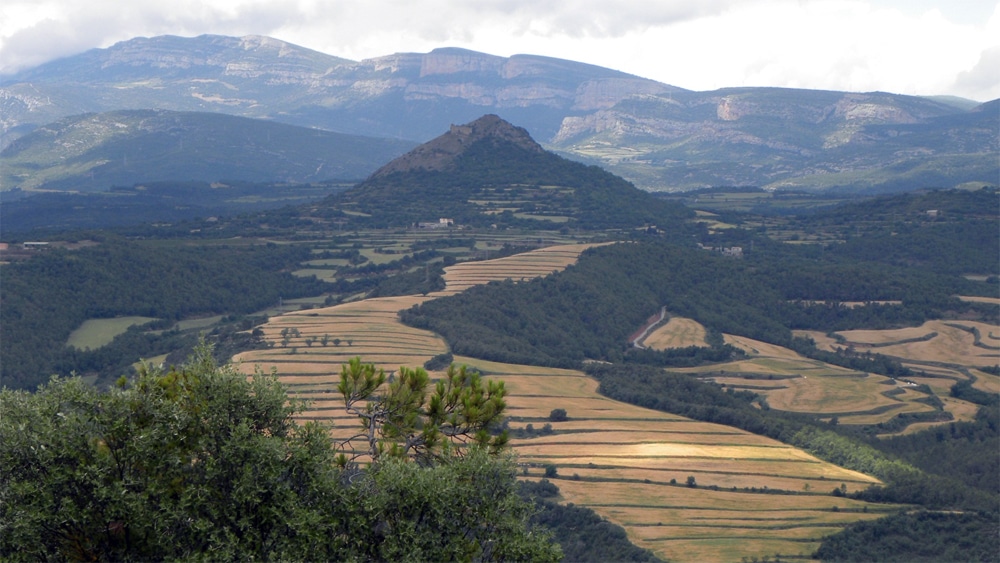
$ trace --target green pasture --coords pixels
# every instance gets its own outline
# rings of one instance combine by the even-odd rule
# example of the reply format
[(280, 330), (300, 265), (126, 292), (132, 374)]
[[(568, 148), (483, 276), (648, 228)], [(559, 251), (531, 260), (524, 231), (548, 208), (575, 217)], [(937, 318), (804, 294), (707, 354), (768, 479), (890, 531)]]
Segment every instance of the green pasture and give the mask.
[(89, 319), (71, 333), (66, 343), (67, 346), (82, 350), (99, 348), (109, 343), (117, 336), (125, 332), (129, 327), (144, 324), (156, 320), (155, 318), (138, 316), (130, 316), (107, 319)]

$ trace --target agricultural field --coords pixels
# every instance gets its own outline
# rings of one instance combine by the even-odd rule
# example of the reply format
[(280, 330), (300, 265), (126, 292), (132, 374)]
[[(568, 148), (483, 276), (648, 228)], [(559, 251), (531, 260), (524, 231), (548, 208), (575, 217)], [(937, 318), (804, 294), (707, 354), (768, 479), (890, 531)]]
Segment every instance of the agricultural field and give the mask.
[[(876, 482), (873, 478), (829, 464), (785, 444), (726, 426), (702, 422), (613, 401), (597, 394), (597, 383), (581, 372), (496, 363), (458, 356), (455, 360), (503, 380), (508, 390), (510, 426), (516, 437), (512, 441), (527, 479), (542, 478), (548, 466), (554, 467), (563, 500), (588, 507), (625, 528), (633, 542), (670, 561), (738, 560), (752, 556), (807, 556), (818, 547), (821, 538), (856, 520), (883, 516), (883, 508), (829, 495), (834, 488), (852, 492)], [(568, 421), (550, 421), (549, 415), (554, 407), (566, 410)], [(525, 430), (530, 423), (535, 433), (529, 435)]]
[[(1000, 365), (1000, 326), (972, 321), (927, 321), (920, 326), (889, 330), (858, 330), (837, 332), (830, 335), (805, 330), (797, 334), (810, 336), (822, 350), (850, 347), (860, 352), (869, 351), (896, 358), (916, 373), (906, 379), (906, 383), (927, 386), (943, 401), (945, 410), (953, 415), (956, 420), (972, 420), (977, 409), (973, 404), (949, 397), (950, 388), (957, 382), (972, 379), (975, 388), (992, 393), (1000, 392), (1000, 378), (975, 368)], [(924, 428), (933, 424), (922, 424), (916, 428)]]
[(702, 325), (691, 319), (679, 317), (671, 317), (666, 323), (652, 331), (638, 344), (654, 350), (664, 350), (672, 348), (682, 348), (692, 346), (706, 346), (707, 332)]
[[(597, 393), (597, 382), (580, 371), (499, 363), (457, 356), (454, 361), (480, 370), (487, 379), (501, 379), (508, 390), (508, 421), (525, 480), (541, 478), (551, 465), (564, 501), (587, 506), (626, 529), (632, 541), (671, 561), (738, 560), (745, 556), (808, 556), (818, 547), (822, 537), (860, 519), (875, 518), (892, 509), (831, 496), (833, 489), (851, 493), (877, 482), (874, 478), (827, 463), (796, 448), (730, 427), (698, 421), (613, 401)], [(235, 358), (245, 372), (274, 369), (293, 397), (311, 402), (301, 418), (330, 423), (333, 437), (346, 440), (357, 432), (357, 419), (344, 414), (336, 389), (341, 365), (356, 355), (390, 372), (400, 366), (420, 366), (433, 356), (447, 351), (447, 344), (433, 333), (406, 327), (397, 321), (397, 312), (420, 302), (494, 280), (521, 280), (547, 274), (570, 265), (588, 244), (547, 248), (499, 259), (458, 264), (445, 270), (446, 290), (428, 295), (369, 299), (328, 307), (295, 311), (276, 317), (261, 327), (272, 348), (245, 352)], [(550, 416), (554, 408), (566, 409), (568, 420), (551, 422)]]
[(66, 343), (67, 346), (82, 350), (99, 348), (109, 343), (117, 336), (125, 332), (132, 326), (141, 325), (156, 320), (150, 317), (134, 316), (126, 316), (107, 319), (92, 319), (85, 321), (71, 333)]

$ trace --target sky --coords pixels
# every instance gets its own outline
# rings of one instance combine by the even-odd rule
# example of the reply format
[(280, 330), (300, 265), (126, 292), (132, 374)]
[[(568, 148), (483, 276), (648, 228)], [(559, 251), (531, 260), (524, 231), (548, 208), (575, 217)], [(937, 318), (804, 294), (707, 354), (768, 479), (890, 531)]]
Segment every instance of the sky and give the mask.
[(1000, 0), (3, 0), (0, 4), (0, 74), (8, 74), (52, 60), (140, 36), (265, 35), (336, 56), (357, 60), (400, 52), (426, 52), (439, 47), (461, 47), (495, 55), (534, 54), (591, 63), (697, 91), (740, 86), (769, 86), (862, 92), (879, 91), (913, 95), (949, 95), (984, 101), (1000, 98)]

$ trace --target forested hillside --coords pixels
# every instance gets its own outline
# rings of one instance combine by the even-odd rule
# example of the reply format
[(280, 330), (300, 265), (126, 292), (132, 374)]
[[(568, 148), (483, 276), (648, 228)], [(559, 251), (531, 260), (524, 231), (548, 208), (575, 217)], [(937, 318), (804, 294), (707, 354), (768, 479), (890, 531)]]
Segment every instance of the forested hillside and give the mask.
[[(301, 247), (236, 245), (222, 246), (149, 245), (109, 237), (95, 245), (74, 250), (44, 249), (31, 259), (2, 265), (3, 292), (0, 298), (0, 320), (4, 329), (0, 347), (3, 385), (10, 388), (33, 388), (53, 373), (90, 370), (88, 359), (99, 354), (67, 347), (67, 336), (85, 320), (134, 315), (163, 320), (167, 329), (180, 319), (195, 315), (226, 315), (251, 313), (286, 298), (322, 293), (324, 284), (312, 278), (296, 278), (288, 270), (307, 257), (309, 250)], [(126, 367), (140, 357), (123, 358)], [(148, 350), (150, 356), (163, 352)]]
[[(456, 353), (507, 362), (573, 367), (585, 360), (621, 361), (629, 358), (628, 335), (663, 306), (676, 315), (692, 318), (714, 331), (740, 335), (809, 352), (809, 343), (793, 340), (792, 329), (841, 330), (848, 328), (879, 328), (920, 322), (952, 310), (978, 310), (976, 305), (961, 303), (954, 294), (981, 290), (980, 284), (928, 272), (882, 265), (809, 258), (789, 248), (775, 248), (737, 260), (704, 250), (650, 240), (592, 249), (583, 255), (577, 265), (560, 274), (522, 284), (489, 284), (449, 298), (428, 302), (402, 314), (403, 321), (412, 326), (431, 329), (445, 336)], [(837, 305), (842, 301), (874, 301), (889, 300), (902, 302), (853, 308)]]

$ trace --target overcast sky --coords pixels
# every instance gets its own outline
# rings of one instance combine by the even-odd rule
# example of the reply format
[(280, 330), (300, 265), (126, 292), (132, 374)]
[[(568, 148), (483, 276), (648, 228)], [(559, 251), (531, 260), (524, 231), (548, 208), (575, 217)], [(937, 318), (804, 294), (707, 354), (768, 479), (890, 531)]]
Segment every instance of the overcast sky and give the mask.
[(772, 86), (853, 91), (880, 91), (917, 95), (953, 95), (984, 101), (1000, 98), (1000, 1), (994, 0), (1, 0), (0, 5), (0, 75), (137, 36), (174, 35), (267, 35), (329, 54), (356, 60), (399, 52), (426, 52), (436, 47), (455, 46), (503, 56), (522, 53), (550, 56), (600, 65), (692, 90), (708, 90), (730, 86)]

